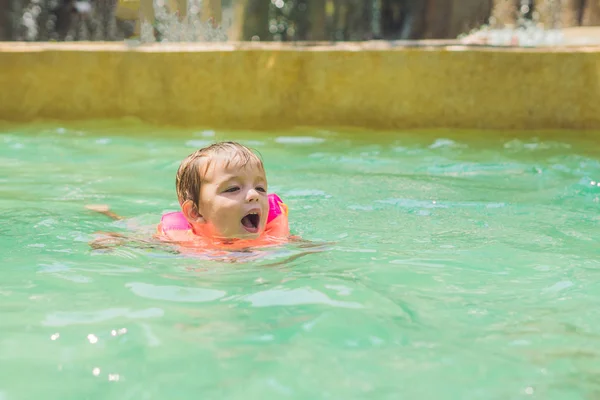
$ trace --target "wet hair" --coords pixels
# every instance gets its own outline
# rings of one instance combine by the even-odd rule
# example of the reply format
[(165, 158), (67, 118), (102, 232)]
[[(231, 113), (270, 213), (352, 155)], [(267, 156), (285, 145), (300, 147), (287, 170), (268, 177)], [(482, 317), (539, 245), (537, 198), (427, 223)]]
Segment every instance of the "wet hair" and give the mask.
[(257, 167), (264, 171), (263, 163), (260, 157), (247, 147), (235, 142), (219, 142), (198, 150), (188, 156), (181, 162), (176, 175), (176, 190), (179, 202), (182, 206), (186, 200), (191, 200), (196, 207), (199, 207), (201, 184), (214, 158), (221, 155), (225, 156), (225, 166), (227, 167), (234, 163), (241, 168), (250, 165)]

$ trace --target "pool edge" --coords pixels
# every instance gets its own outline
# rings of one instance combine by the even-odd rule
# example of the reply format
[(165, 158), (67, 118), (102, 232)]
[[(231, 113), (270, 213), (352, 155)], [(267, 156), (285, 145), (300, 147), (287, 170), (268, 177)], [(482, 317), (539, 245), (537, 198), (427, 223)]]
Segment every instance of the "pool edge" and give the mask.
[(411, 45), (384, 42), (304, 45), (273, 43), (242, 43), (133, 46), (123, 43), (0, 43), (0, 65), (4, 66), (0, 79), (0, 121), (27, 122), (43, 119), (73, 121), (89, 119), (114, 119), (130, 117), (151, 123), (190, 127), (242, 129), (275, 129), (302, 126), (327, 127), (362, 127), (372, 129), (424, 129), (447, 128), (474, 129), (600, 129), (600, 47), (524, 48), (499, 48), (462, 46), (440, 41)]

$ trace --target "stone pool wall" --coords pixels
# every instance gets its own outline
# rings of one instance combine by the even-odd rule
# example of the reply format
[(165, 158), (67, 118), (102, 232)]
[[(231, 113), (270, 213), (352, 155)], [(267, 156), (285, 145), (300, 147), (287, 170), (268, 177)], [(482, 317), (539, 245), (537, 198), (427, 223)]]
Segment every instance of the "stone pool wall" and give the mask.
[(490, 48), (439, 42), (379, 43), (306, 44), (250, 43), (129, 45), (125, 43), (0, 43), (0, 120), (19, 122), (43, 119), (56, 120), (74, 120), (134, 117), (153, 123), (194, 127), (267, 129), (300, 126), (339, 127), (351, 126), (378, 129), (444, 128), (505, 129), (600, 129), (600, 47), (569, 47), (548, 49)]

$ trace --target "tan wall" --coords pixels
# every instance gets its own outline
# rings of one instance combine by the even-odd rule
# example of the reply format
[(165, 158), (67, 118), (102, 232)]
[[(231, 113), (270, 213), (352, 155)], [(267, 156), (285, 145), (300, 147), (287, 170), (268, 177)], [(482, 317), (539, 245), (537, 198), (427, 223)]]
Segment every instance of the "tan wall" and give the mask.
[(565, 51), (440, 48), (394, 49), (373, 45), (367, 51), (357, 51), (361, 45), (345, 44), (334, 48), (318, 47), (297, 48), (280, 45), (237, 45), (143, 46), (129, 50), (122, 44), (18, 44), (0, 43), (0, 120), (29, 121), (36, 119), (75, 120), (134, 116), (150, 122), (187, 126), (233, 128), (271, 128), (297, 126), (357, 126), (386, 129), (451, 127), (462, 128), (519, 129), (542, 128), (600, 128), (600, 52), (581, 50)]

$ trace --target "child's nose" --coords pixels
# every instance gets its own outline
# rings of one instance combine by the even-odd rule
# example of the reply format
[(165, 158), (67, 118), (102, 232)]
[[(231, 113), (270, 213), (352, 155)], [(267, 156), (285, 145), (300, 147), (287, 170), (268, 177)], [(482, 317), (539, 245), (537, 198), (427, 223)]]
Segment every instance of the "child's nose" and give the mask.
[(247, 193), (246, 199), (250, 202), (253, 201), (258, 201), (259, 196), (258, 192), (254, 189), (250, 189)]

